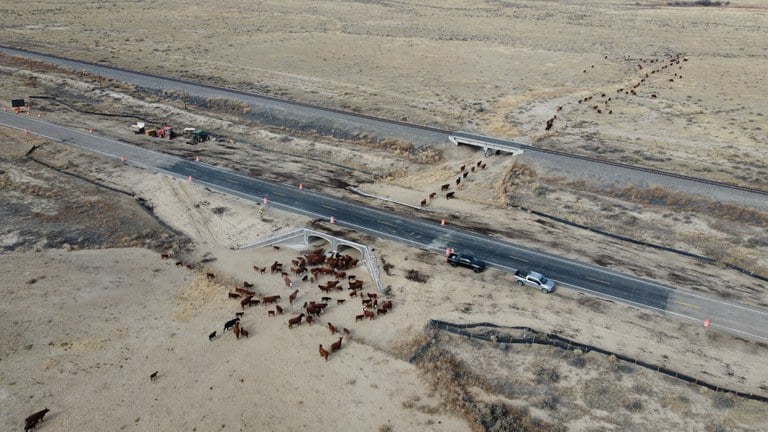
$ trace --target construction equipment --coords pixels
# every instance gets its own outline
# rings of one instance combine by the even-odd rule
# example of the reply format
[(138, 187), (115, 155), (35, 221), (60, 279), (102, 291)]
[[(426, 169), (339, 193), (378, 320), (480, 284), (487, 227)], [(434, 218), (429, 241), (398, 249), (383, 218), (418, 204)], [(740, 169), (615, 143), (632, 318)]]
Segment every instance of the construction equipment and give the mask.
[[(193, 145), (202, 142), (210, 140), (212, 138), (210, 134), (206, 131), (198, 129), (195, 129), (189, 133), (191, 139), (187, 141), (187, 144), (191, 144)], [(187, 132), (187, 129), (184, 130)]]
[(145, 123), (143, 122), (137, 122), (136, 124), (132, 124), (130, 127), (134, 134), (144, 134), (145, 132)]
[(173, 128), (170, 126), (163, 126), (165, 127), (158, 128), (155, 132), (155, 136), (159, 138), (164, 138), (168, 140), (172, 139), (175, 135), (174, 136)]
[(16, 113), (28, 111), (28, 106), (26, 105), (26, 101), (23, 99), (13, 99), (11, 102), (13, 111)]

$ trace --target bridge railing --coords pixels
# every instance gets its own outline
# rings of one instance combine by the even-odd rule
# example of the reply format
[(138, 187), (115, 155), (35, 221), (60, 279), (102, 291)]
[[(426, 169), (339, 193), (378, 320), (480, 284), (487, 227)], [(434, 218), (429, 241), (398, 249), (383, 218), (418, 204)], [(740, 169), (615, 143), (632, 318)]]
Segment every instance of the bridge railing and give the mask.
[(371, 249), (365, 245), (339, 238), (331, 234), (306, 228), (296, 228), (282, 231), (238, 247), (237, 249), (256, 248), (271, 245), (293, 239), (300, 239), (302, 243), (306, 245), (308, 236), (313, 235), (327, 240), (330, 238), (332, 243), (336, 245), (342, 244), (354, 247), (360, 251), (367, 266), (372, 279), (378, 291), (383, 292), (384, 288), (379, 275), (377, 258)]
[(305, 228), (299, 228), (297, 229), (290, 229), (281, 231), (269, 236), (261, 238), (253, 242), (238, 246), (237, 249), (256, 248), (282, 242), (289, 239), (300, 237), (303, 243)]

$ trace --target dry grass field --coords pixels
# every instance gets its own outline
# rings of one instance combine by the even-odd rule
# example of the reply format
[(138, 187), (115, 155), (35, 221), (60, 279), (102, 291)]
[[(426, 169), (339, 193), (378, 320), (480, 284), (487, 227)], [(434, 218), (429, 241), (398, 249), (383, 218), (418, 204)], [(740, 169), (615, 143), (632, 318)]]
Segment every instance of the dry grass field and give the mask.
[[(766, 405), (699, 389), (605, 357), (541, 347), (499, 347), (424, 330), (429, 319), (532, 327), (674, 369), (731, 389), (768, 395), (764, 345), (565, 289), (552, 296), (514, 288), (509, 276), (492, 270), (477, 276), (447, 269), (439, 256), (350, 232), (339, 233), (374, 246), (395, 310), (370, 322), (356, 322), (357, 300), (337, 305), (315, 325), (287, 330), (286, 317), (268, 317), (264, 307), (247, 309), (243, 322), (251, 338), (237, 340), (229, 332), (210, 342), (205, 337), (241, 308), (225, 294), (246, 279), (255, 283), (259, 295), (290, 293), (278, 276), (256, 276), (250, 267), (295, 257), (303, 248), (231, 250), (237, 245), (292, 226), (332, 227), (270, 209), (260, 221), (254, 204), (5, 129), (0, 130), (0, 232), (4, 331), (0, 344), (0, 429), (20, 429), (24, 417), (46, 406), (53, 410), (39, 430), (438, 430), (636, 430), (765, 431)], [(768, 9), (758, 0), (703, 7), (692, 2), (530, 1), (342, 1), (71, 2), (19, 2), (2, 4), (3, 44), (206, 82), (400, 120), (508, 137), (536, 145), (768, 189), (768, 105), (764, 97), (768, 64), (764, 50)], [(0, 100), (33, 96), (34, 111), (49, 120), (186, 157), (201, 155), (207, 162), (277, 181), (295, 183), (343, 198), (484, 231), (531, 247), (554, 248), (562, 255), (758, 307), (768, 306), (766, 283), (724, 267), (729, 263), (768, 277), (768, 216), (764, 209), (740, 207), (647, 185), (607, 184), (569, 178), (528, 158), (492, 157), (460, 186), (455, 200), (436, 199), (423, 211), (410, 207), (457, 174), (458, 166), (483, 158), (474, 150), (449, 146), (424, 149), (394, 140), (344, 139), (258, 125), (236, 100), (189, 104), (182, 95), (165, 95), (41, 64), (0, 56)], [(202, 127), (223, 139), (194, 146), (133, 135), (127, 126), (136, 120)], [(524, 211), (519, 206), (609, 232), (710, 257), (712, 264), (616, 240)], [(333, 343), (327, 321), (353, 330), (327, 364), (317, 354), (317, 343)], [(198, 266), (192, 272), (159, 259), (160, 251)], [(317, 290), (300, 284), (302, 299), (318, 298)], [(429, 348), (413, 363), (410, 356), (424, 345)], [(349, 186), (383, 200), (350, 192)]]

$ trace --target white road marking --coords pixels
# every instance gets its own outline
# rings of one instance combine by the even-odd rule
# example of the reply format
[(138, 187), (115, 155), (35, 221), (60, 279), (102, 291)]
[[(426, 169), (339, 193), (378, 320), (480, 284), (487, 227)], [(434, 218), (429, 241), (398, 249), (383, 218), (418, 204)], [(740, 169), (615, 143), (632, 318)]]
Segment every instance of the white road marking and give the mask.
[(610, 285), (610, 283), (606, 281), (601, 280), (593, 278), (587, 276), (585, 279), (594, 281), (595, 282), (600, 283), (606, 285)]

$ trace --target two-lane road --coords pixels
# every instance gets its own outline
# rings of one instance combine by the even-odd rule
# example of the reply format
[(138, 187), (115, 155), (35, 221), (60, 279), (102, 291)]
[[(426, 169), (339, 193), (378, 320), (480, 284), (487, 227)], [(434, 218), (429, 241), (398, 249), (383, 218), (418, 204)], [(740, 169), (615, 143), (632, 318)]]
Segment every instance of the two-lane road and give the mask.
[(387, 238), (440, 253), (447, 247), (475, 254), (493, 266), (503, 270), (522, 268), (539, 270), (563, 285), (613, 299), (703, 322), (709, 318), (712, 326), (747, 338), (768, 341), (768, 313), (715, 299), (683, 293), (653, 282), (507, 243), (479, 234), (447, 226), (441, 226), (438, 221), (412, 218), (375, 208), (356, 204), (296, 187), (267, 182), (220, 168), (148, 150), (107, 138), (53, 124), (27, 116), (0, 113), (0, 125), (18, 129), (26, 129), (33, 133), (114, 159), (125, 157), (128, 163), (167, 174), (186, 181), (190, 175), (194, 182), (206, 185), (210, 188), (258, 202), (267, 196), (271, 206), (317, 218), (329, 219), (333, 215), (337, 223), (375, 236)]

